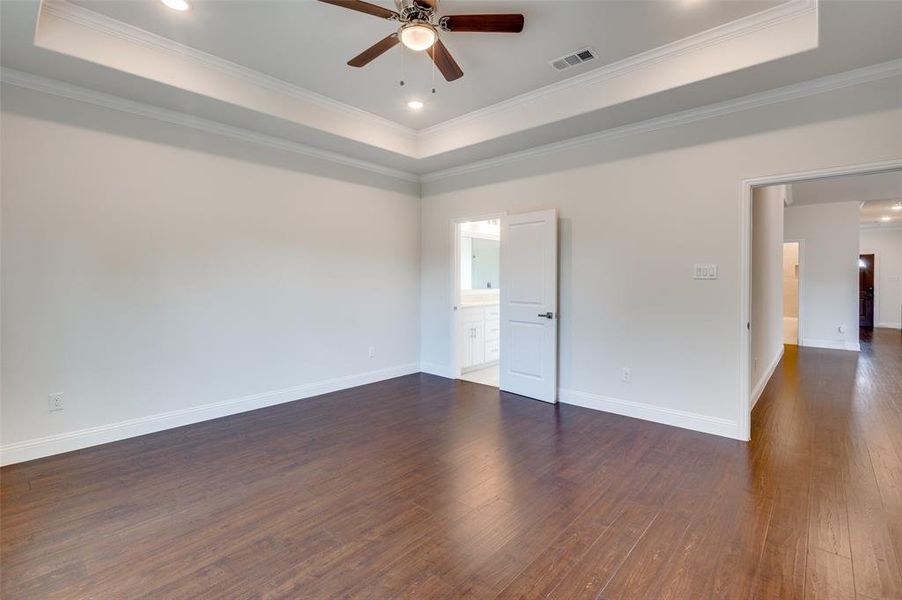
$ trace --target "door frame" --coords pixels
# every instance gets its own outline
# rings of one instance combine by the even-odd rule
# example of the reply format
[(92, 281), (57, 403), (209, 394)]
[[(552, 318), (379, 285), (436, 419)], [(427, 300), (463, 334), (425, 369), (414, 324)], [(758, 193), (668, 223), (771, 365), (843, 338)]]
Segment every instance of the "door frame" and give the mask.
[(798, 258), (799, 264), (797, 300), (798, 304), (797, 309), (798, 316), (797, 333), (797, 345), (802, 347), (803, 333), (803, 312), (804, 286), (803, 282), (804, 266), (804, 239), (784, 239), (783, 243), (798, 243)]
[[(460, 379), (462, 374), (460, 364), (460, 352), (458, 335), (460, 315), (459, 306), (460, 290), (460, 227), (462, 223), (495, 219), (499, 220), (508, 214), (506, 210), (500, 212), (455, 218), (450, 220), (451, 248), (451, 292), (449, 308), (451, 314), (450, 325), (450, 347), (451, 351), (450, 368), (450, 378), (455, 379)], [(503, 240), (499, 240), (502, 245)]]
[(859, 256), (870, 254), (874, 256), (874, 285), (873, 320), (873, 328), (877, 328), (879, 321), (879, 292), (878, 288), (879, 282), (879, 276), (880, 262), (877, 250), (862, 250), (860, 245), (859, 247)]
[(740, 216), (739, 223), (740, 317), (737, 323), (740, 343), (738, 355), (739, 379), (739, 416), (737, 430), (737, 439), (747, 441), (751, 440), (751, 338), (749, 328), (750, 321), (751, 291), (752, 196), (753, 188), (771, 185), (788, 184), (802, 181), (852, 175), (879, 173), (902, 169), (902, 159), (865, 163), (815, 170), (765, 176), (745, 179), (740, 182), (739, 191)]

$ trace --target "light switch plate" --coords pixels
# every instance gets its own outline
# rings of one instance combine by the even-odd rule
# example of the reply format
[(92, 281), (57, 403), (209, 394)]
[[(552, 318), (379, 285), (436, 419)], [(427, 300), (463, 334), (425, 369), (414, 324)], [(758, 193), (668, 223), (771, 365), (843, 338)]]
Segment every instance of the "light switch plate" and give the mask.
[(718, 276), (718, 267), (716, 264), (704, 263), (696, 263), (694, 266), (694, 279), (699, 280), (715, 280)]

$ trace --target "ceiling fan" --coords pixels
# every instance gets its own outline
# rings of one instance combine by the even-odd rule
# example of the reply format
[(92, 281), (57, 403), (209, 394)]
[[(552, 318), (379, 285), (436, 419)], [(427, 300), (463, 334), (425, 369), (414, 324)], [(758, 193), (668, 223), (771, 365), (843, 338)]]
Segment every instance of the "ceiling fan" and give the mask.
[(453, 81), (463, 76), (463, 72), (448, 50), (439, 38), (439, 32), (470, 32), (519, 33), (523, 30), (524, 18), (523, 14), (485, 14), (436, 16), (438, 0), (396, 0), (398, 12), (360, 0), (318, 0), (324, 2), (401, 23), (399, 30), (384, 38), (346, 63), (353, 67), (362, 67), (400, 43), (415, 51), (426, 51), (447, 81)]

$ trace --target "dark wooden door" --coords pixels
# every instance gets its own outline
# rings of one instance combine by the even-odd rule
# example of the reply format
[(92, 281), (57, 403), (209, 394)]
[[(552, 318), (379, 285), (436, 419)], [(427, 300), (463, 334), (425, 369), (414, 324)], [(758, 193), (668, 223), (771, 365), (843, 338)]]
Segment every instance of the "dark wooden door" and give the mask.
[(871, 254), (860, 255), (859, 266), (859, 326), (869, 328), (874, 327), (874, 288), (875, 256)]

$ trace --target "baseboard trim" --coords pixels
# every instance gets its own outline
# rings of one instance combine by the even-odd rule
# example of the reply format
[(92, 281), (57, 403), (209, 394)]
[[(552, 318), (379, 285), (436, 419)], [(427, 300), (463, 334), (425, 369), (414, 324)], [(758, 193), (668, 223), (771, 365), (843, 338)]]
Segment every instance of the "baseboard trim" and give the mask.
[(675, 409), (666, 408), (643, 403), (612, 398), (579, 391), (561, 388), (559, 392), (559, 401), (568, 404), (654, 422), (734, 439), (741, 439), (736, 421), (708, 416)]
[(8, 465), (125, 439), (288, 402), (309, 398), (332, 392), (419, 372), (420, 368), (417, 363), (412, 363), (280, 389), (153, 415), (4, 445), (0, 446), (0, 465)]
[(433, 363), (421, 362), (419, 366), (420, 372), (450, 379), (455, 379), (456, 377), (452, 372), (450, 367)]
[(808, 338), (801, 339), (801, 345), (805, 347), (809, 347), (827, 349), (832, 349), (859, 352), (860, 350), (860, 342), (850, 342), (839, 340), (824, 340)]
[(879, 328), (902, 329), (902, 322), (878, 322), (875, 327)]
[(757, 383), (752, 391), (751, 400), (751, 409), (755, 409), (754, 408), (780, 362), (784, 354), (784, 346), (781, 345), (779, 352)]

